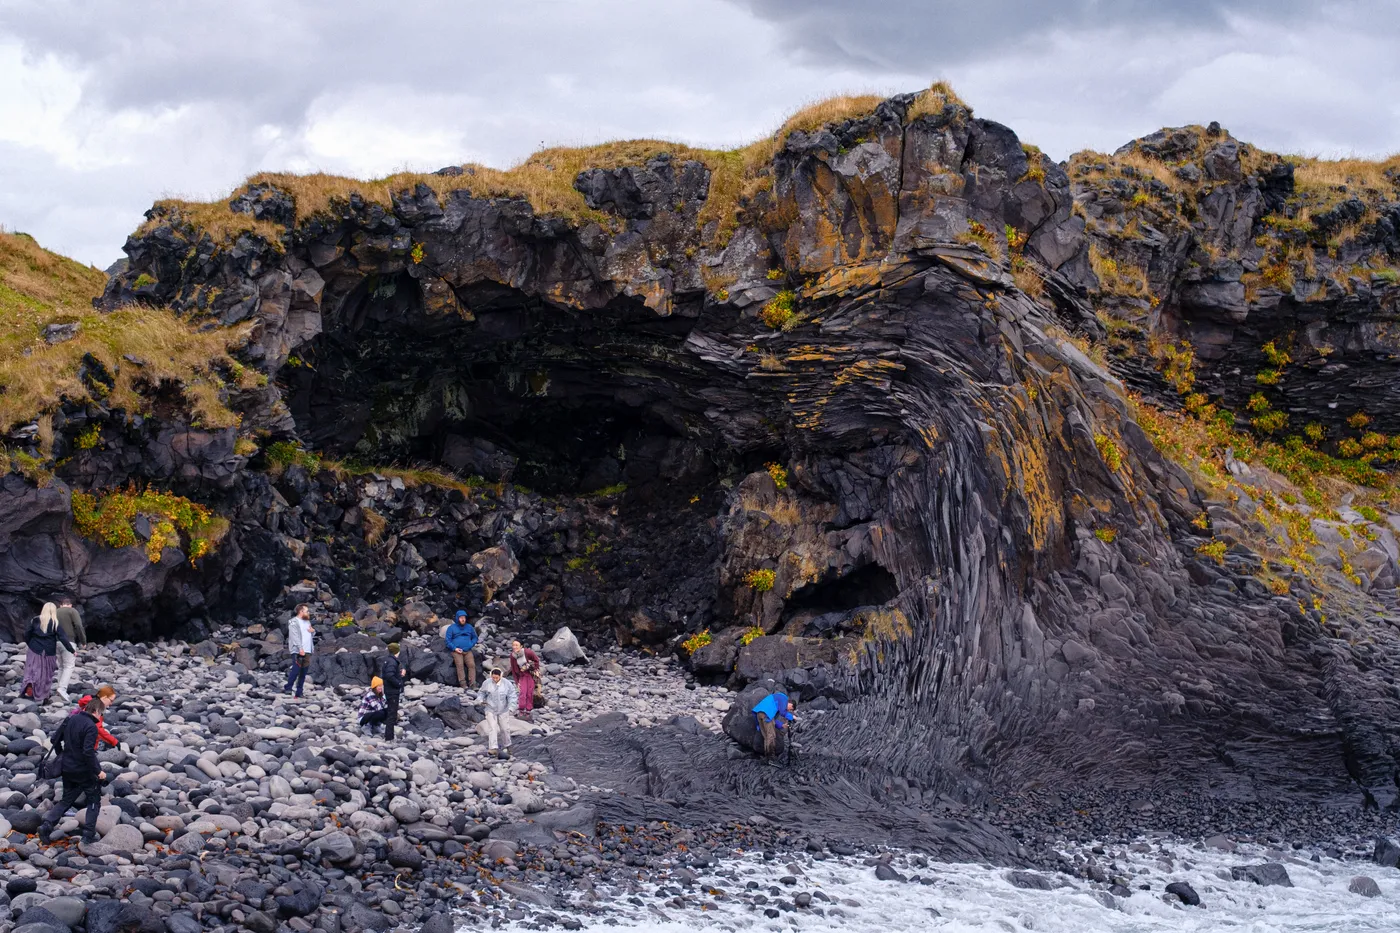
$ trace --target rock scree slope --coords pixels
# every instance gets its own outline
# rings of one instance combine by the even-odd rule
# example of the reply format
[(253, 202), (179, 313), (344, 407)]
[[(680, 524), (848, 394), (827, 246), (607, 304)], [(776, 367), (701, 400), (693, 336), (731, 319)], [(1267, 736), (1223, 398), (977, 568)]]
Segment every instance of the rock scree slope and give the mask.
[[(96, 612), (100, 625), (269, 614), (292, 579), (316, 576), (344, 602), (416, 592), (505, 594), (518, 614), (573, 624), (585, 638), (682, 651), (698, 675), (738, 686), (769, 675), (828, 710), (807, 727), (802, 769), (917, 800), (1090, 784), (1111, 793), (1194, 792), (1224, 799), (1391, 805), (1396, 799), (1395, 546), (1379, 484), (1393, 408), (1397, 217), (1394, 167), (1359, 165), (1350, 181), (1255, 150), (1214, 126), (1162, 131), (1110, 155), (1082, 154), (1061, 166), (938, 86), (915, 95), (838, 101), (799, 115), (771, 140), (728, 154), (650, 142), (542, 152), (509, 174), (467, 165), (367, 184), (321, 176), (259, 176), (220, 204), (157, 203), (96, 305), (106, 313), (152, 304), (207, 332), (238, 331), (238, 346), (205, 377), (228, 423), (175, 377), (142, 383), (142, 410), (75, 393), (50, 418), (56, 478), (44, 488), (10, 474), (0, 498), (12, 566), (0, 573), (12, 628), (46, 588), (89, 586), (89, 570), (63, 556), (37, 567), (32, 553), (62, 553), (70, 491), (151, 482), (206, 504), (229, 525), (207, 556), (189, 558), (200, 530), (170, 534), (157, 581), (128, 571), (124, 600)], [(123, 359), (83, 363), (103, 386), (140, 364)], [(1210, 433), (1199, 458), (1166, 431)], [(140, 546), (98, 551), (102, 560), (148, 561)], [(1374, 435), (1349, 436), (1362, 395)], [(1304, 461), (1329, 475), (1312, 484), (1289, 465)]]

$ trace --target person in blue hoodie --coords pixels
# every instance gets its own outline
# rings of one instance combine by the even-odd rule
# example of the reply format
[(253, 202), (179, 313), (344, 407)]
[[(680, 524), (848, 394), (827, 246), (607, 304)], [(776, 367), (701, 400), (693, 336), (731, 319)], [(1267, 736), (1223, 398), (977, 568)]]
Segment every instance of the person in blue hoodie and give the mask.
[(459, 686), (465, 689), (475, 689), (476, 683), (474, 649), (478, 642), (478, 635), (465, 610), (458, 610), (453, 623), (448, 626), (445, 635), (447, 648), (451, 653), (455, 665)]
[(795, 702), (784, 692), (774, 692), (764, 697), (752, 708), (761, 738), (762, 752), (765, 757), (772, 758), (777, 753), (777, 730), (787, 730), (789, 725), (795, 721)]

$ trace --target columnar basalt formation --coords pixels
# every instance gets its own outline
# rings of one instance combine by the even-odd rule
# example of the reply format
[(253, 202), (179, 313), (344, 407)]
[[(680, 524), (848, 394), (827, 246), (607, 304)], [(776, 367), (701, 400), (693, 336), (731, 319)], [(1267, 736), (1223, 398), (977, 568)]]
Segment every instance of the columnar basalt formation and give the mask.
[[(1374, 651), (1328, 635), (1320, 612), (1255, 581), (1245, 547), (1217, 561), (1201, 553), (1213, 515), (1188, 472), (1162, 455), (1137, 422), (1124, 382), (1082, 348), (1131, 327), (1144, 355), (1112, 364), (1165, 405), (1178, 400), (1145, 357), (1148, 342), (1191, 337), (1220, 396), (1244, 406), (1230, 374), (1229, 334), (1260, 340), (1314, 316), (1309, 347), (1349, 327), (1296, 405), (1316, 408), (1390, 370), (1373, 355), (1388, 339), (1374, 321), (1396, 310), (1386, 277), (1342, 295), (1280, 294), (1264, 217), (1288, 207), (1292, 174), (1211, 128), (1146, 139), (1100, 165), (1058, 165), (936, 89), (791, 129), (760, 163), (656, 143), (555, 180), (566, 160), (537, 156), (517, 197), (494, 175), (470, 166), (326, 195), (308, 179), (259, 179), (224, 206), (158, 205), (128, 245), (129, 268), (110, 279), (101, 307), (154, 301), (211, 326), (252, 326), (241, 360), (271, 378), (228, 395), (257, 444), (294, 441), (328, 456), (371, 463), (423, 462), (589, 504), (590, 520), (531, 528), (520, 507), (490, 527), (527, 561), (518, 585), (566, 622), (572, 609), (621, 640), (669, 646), (690, 635), (694, 669), (740, 682), (775, 673), (837, 707), (812, 727), (825, 774), (893, 772), (917, 788), (967, 792), (1092, 780), (1109, 789), (1192, 788), (1228, 795), (1286, 794), (1321, 802), (1395, 799), (1397, 697), (1387, 688), (1397, 641), (1386, 615), (1358, 609), (1349, 620)], [(233, 602), (237, 586), (256, 591), (300, 560), (259, 514), (288, 505), (285, 491), (237, 461), (230, 552), (212, 558), (206, 603)], [(1158, 158), (1173, 139), (1190, 190), (1154, 192), (1177, 211), (1130, 229), (1104, 218), (1149, 210), (1117, 171), (1129, 156)], [(330, 517), (348, 534), (366, 533), (352, 495)], [(1365, 234), (1369, 257), (1395, 257), (1393, 227)], [(621, 561), (588, 544), (594, 525), (630, 556)], [(453, 512), (470, 494), (420, 518), (481, 524)], [(625, 483), (620, 506), (577, 497)], [(1146, 270), (1140, 294), (1127, 282), (1131, 250)], [(576, 572), (598, 573), (603, 597), (583, 593)], [(1395, 415), (1376, 394), (1377, 417)]]

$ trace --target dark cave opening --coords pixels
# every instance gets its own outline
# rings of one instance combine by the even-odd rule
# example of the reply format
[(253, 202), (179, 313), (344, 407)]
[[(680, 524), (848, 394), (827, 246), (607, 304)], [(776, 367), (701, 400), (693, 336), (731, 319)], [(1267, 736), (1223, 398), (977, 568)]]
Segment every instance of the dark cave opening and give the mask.
[(809, 584), (795, 591), (784, 606), (784, 623), (800, 617), (810, 623), (819, 620), (824, 623), (817, 628), (834, 628), (837, 621), (859, 608), (881, 605), (897, 597), (900, 591), (897, 579), (891, 572), (879, 564), (871, 563), (842, 576)]
[(406, 274), (360, 280), (324, 317), (324, 332), (302, 348), (279, 375), (299, 434), (309, 445), (331, 456), (371, 464), (405, 463), (438, 464), (459, 474), (515, 483), (550, 494), (574, 494), (663, 478), (669, 464), (713, 453), (716, 442), (705, 429), (699, 377), (680, 349), (695, 319), (677, 315), (663, 319), (634, 299), (617, 299), (603, 308), (583, 311), (560, 307), (495, 284), (455, 292), (465, 314), (429, 309), (414, 279)]

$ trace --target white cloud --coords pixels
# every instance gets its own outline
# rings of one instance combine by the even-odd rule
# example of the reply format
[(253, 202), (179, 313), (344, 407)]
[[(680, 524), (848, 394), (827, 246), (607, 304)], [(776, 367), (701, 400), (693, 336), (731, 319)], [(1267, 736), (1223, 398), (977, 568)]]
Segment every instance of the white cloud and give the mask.
[(10, 0), (0, 11), (0, 223), (29, 231), (50, 247), (105, 266), (153, 199), (166, 195), (220, 197), (255, 170), (331, 171), (368, 177), (471, 160), (504, 167), (539, 147), (646, 135), (720, 147), (756, 139), (803, 103), (838, 92), (914, 90), (938, 75), (949, 77), (980, 114), (1006, 123), (1057, 157), (1083, 147), (1109, 149), (1164, 124), (1218, 119), (1238, 135), (1270, 148), (1378, 153), (1400, 148), (1395, 24), (1375, 12), (1376, 0), (1312, 11), (1301, 0), (1156, 3), (1149, 0), (1069, 0), (1059, 6), (996, 0), (977, 5), (898, 0), (851, 4), (828, 0), (757, 0), (741, 5), (714, 0), (668, 5), (639, 0), (459, 4), (442, 0), (400, 0), (392, 6), (352, 0), (248, 0), (215, 6), (134, 0), (104, 7), (68, 0)]

